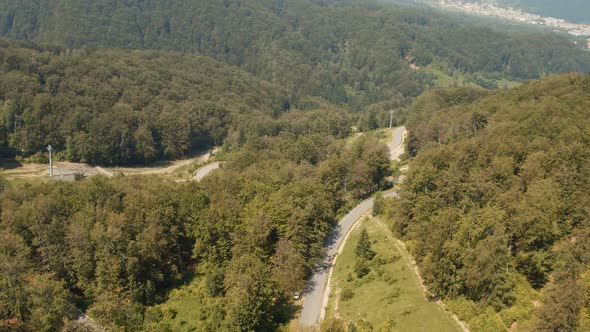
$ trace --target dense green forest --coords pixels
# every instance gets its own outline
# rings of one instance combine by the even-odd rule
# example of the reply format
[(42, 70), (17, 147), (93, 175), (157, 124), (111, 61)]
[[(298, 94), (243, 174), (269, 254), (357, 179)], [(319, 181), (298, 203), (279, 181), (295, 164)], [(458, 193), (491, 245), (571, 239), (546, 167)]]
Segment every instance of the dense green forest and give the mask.
[(162, 317), (172, 314), (152, 306), (163, 301), (167, 291), (188, 279), (205, 284), (199, 300), (189, 305), (196, 310), (192, 321), (198, 331), (272, 330), (280, 323), (291, 318), (290, 299), (294, 291), (302, 289), (306, 275), (323, 254), (322, 243), (337, 219), (357, 199), (384, 187), (384, 178), (391, 173), (388, 149), (375, 138), (367, 136), (349, 144), (331, 134), (332, 128), (322, 125), (314, 112), (291, 113), (288, 122), (270, 119), (256, 126), (280, 131), (280, 135), (249, 137), (241, 150), (228, 154), (224, 168), (201, 182), (175, 183), (152, 177), (95, 177), (79, 182), (18, 186), (2, 183), (0, 200), (0, 330), (8, 318), (16, 318), (24, 330), (47, 331), (74, 328), (77, 313), (72, 306), (83, 309), (103, 326), (112, 330), (141, 330), (164, 331), (168, 328)]
[[(388, 148), (369, 132), (347, 141), (356, 126), (361, 132), (389, 124), (389, 110), (396, 110), (396, 122), (407, 121), (410, 171), (399, 200), (388, 200), (383, 209), (396, 233), (407, 241), (435, 298), (439, 296), (475, 330), (497, 331), (517, 325), (522, 330), (557, 331), (590, 330), (590, 230), (588, 223), (590, 200), (590, 123), (586, 114), (590, 104), (590, 78), (575, 74), (554, 76), (507, 91), (492, 91), (500, 80), (523, 81), (555, 73), (590, 72), (590, 54), (559, 35), (502, 32), (469, 24), (421, 9), (377, 5), (371, 1), (333, 0), (29, 0), (0, 1), (0, 43), (0, 153), (26, 161), (45, 162), (44, 146), (53, 145), (57, 159), (108, 165), (137, 164), (178, 157), (215, 145), (222, 146), (223, 167), (200, 182), (177, 183), (158, 177), (97, 176), (79, 181), (17, 184), (0, 179), (0, 330), (11, 328), (26, 331), (76, 331), (80, 309), (109, 330), (172, 331), (181, 328), (202, 331), (272, 331), (284, 326), (294, 315), (292, 292), (301, 290), (314, 265), (322, 260), (325, 236), (355, 203), (388, 186), (386, 178), (392, 174)], [(457, 76), (476, 86), (437, 90), (432, 67), (449, 77)]]
[(9, 0), (0, 3), (0, 34), (13, 39), (33, 40), (37, 44), (0, 40), (0, 73), (3, 79), (0, 85), (0, 150), (27, 157), (35, 155), (50, 143), (60, 152), (58, 158), (93, 163), (118, 165), (181, 157), (190, 151), (214, 144), (222, 144), (235, 126), (238, 115), (259, 114), (278, 116), (292, 108), (307, 109), (326, 103), (309, 97), (318, 97), (358, 113), (352, 121), (363, 130), (386, 124), (389, 109), (403, 110), (415, 96), (435, 85), (437, 76), (430, 71), (415, 69), (434, 64), (443, 75), (464, 77), (463, 82), (494, 89), (500, 79), (523, 80), (557, 72), (590, 71), (590, 54), (559, 35), (504, 33), (457, 22), (453, 19), (416, 9), (342, 2), (292, 1), (113, 1), (101, 4), (94, 1), (42, 0), (27, 2)]
[(115, 0), (106, 3), (87, 0), (31, 1), (8, 0), (0, 3), (0, 35), (15, 39), (27, 39), (75, 48), (82, 46), (173, 50), (199, 53), (242, 67), (259, 77), (285, 88), (293, 100), (306, 95), (321, 96), (335, 103), (349, 103), (356, 109), (378, 102), (399, 103), (399, 98), (416, 96), (432, 83), (432, 77), (426, 73), (409, 69), (408, 62), (425, 65), (434, 61), (446, 67), (468, 73), (494, 73), (517, 79), (537, 78), (548, 73), (575, 71), (590, 71), (590, 55), (577, 48), (565, 38), (556, 35), (503, 33), (460, 23), (455, 20), (416, 9), (376, 5), (371, 1), (254, 0), (130, 1)]
[(437, 90), (420, 97), (416, 102), (408, 123), (410, 138), (408, 142), (409, 153), (414, 156), (407, 182), (402, 185), (401, 198), (390, 202), (388, 213), (393, 219), (393, 229), (405, 239), (418, 261), (425, 280), (433, 293), (449, 300), (451, 307), (476, 330), (502, 330), (510, 328), (515, 321), (523, 331), (587, 331), (589, 327), (590, 218), (590, 123), (587, 112), (590, 106), (590, 77), (571, 74), (528, 83), (513, 90), (491, 94), (475, 89)]
[(35, 155), (51, 143), (64, 159), (93, 163), (118, 164), (149, 162), (156, 159), (181, 157), (189, 151), (223, 143), (234, 120), (241, 115), (276, 116), (290, 107), (284, 90), (254, 78), (246, 73), (206, 57), (159, 51), (73, 50), (4, 41), (0, 42), (0, 146), (9, 147), (25, 156)]

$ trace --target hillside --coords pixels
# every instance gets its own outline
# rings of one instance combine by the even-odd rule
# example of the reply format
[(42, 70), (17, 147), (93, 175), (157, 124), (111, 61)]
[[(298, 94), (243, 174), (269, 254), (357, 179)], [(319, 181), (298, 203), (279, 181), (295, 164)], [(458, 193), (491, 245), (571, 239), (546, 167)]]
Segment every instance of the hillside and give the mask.
[[(2, 0), (0, 6), (0, 164), (6, 156), (19, 162), (36, 162), (46, 175), (46, 145), (53, 145), (55, 160), (79, 162), (110, 176), (76, 174), (71, 182), (40, 178), (4, 179), (0, 173), (0, 331), (83, 331), (82, 312), (109, 331), (285, 331), (297, 318), (299, 308), (293, 293), (310, 290), (309, 276), (329, 263), (324, 244), (346, 230), (336, 222), (354, 206), (376, 194), (376, 212), (382, 212), (370, 230), (376, 243), (361, 235), (365, 249), (375, 244), (374, 274), (361, 258), (356, 279), (336, 271), (335, 280), (344, 280), (359, 302), (341, 304), (342, 314), (365, 315), (378, 327), (410, 329), (449, 320), (431, 301), (440, 299), (475, 331), (590, 331), (590, 75), (590, 53), (558, 34), (497, 31), (425, 9), (379, 5), (371, 0)], [(119, 169), (175, 159), (217, 145), (215, 157), (220, 169), (201, 179), (186, 180), (150, 171), (122, 174)], [(392, 110), (394, 125), (406, 123), (410, 133), (406, 140), (408, 153), (399, 164), (391, 161), (385, 135), (370, 132), (389, 125)], [(375, 193), (390, 188), (402, 165), (410, 170), (396, 200)], [(409, 252), (419, 264), (420, 275), (414, 273), (415, 266), (397, 262), (390, 244), (397, 244), (387, 226), (408, 247), (398, 253), (410, 262)], [(394, 302), (402, 292), (370, 288), (374, 285), (404, 287), (408, 302)], [(386, 319), (387, 327), (378, 321), (388, 313), (405, 317)], [(385, 300), (388, 305), (372, 311), (377, 300)], [(188, 175), (190, 161), (180, 162)], [(112, 173), (96, 165), (112, 165)], [(351, 306), (367, 303), (360, 311)]]
[(223, 143), (233, 123), (240, 114), (275, 116), (289, 109), (285, 91), (235, 68), (203, 56), (161, 51), (125, 51), (113, 49), (89, 50), (75, 50), (4, 41), (0, 40), (0, 74), (3, 78), (0, 84), (0, 148), (9, 148), (25, 157), (45, 151), (45, 146), (51, 144), (62, 158), (72, 161), (118, 165), (181, 157), (189, 151)]
[[(274, 331), (294, 317), (292, 293), (301, 290), (310, 271), (322, 258), (324, 240), (339, 216), (358, 199), (384, 187), (384, 178), (390, 174), (388, 148), (373, 137), (364, 137), (351, 144), (337, 139), (327, 119), (335, 114), (326, 111), (306, 112), (293, 111), (286, 115), (288, 119), (265, 119), (252, 125), (261, 131), (260, 136), (248, 137), (240, 150), (227, 153), (223, 167), (200, 182), (177, 183), (153, 176), (118, 176), (107, 178), (99, 176), (76, 182), (51, 182), (18, 186), (0, 181), (0, 331), (12, 328), (24, 331), (80, 330), (76, 320), (79, 314), (70, 304), (85, 312), (106, 329), (117, 331), (172, 331), (193, 329), (197, 331)], [(269, 136), (270, 130), (276, 130), (281, 135)]]
[(590, 232), (589, 223), (590, 207), (590, 123), (588, 117), (590, 78), (571, 74), (528, 83), (513, 90), (491, 94), (473, 89), (434, 91), (418, 99), (414, 107), (415, 113), (408, 122), (410, 154), (414, 155), (407, 181), (402, 187), (400, 201), (391, 201), (389, 213), (393, 221), (393, 229), (407, 241), (422, 270), (424, 279), (434, 293), (447, 299), (451, 307), (476, 330), (505, 330), (516, 323), (521, 331), (583, 331), (589, 328), (588, 288)]
[(285, 89), (293, 102), (306, 95), (321, 96), (335, 103), (348, 104), (357, 111), (377, 102), (385, 110), (404, 102), (404, 97), (415, 97), (434, 83), (434, 78), (428, 72), (411, 70), (409, 63), (424, 66), (434, 62), (452, 76), (455, 70), (468, 75), (479, 73), (515, 79), (537, 78), (549, 73), (575, 71), (590, 72), (590, 55), (575, 47), (566, 39), (554, 35), (532, 34), (515, 35), (464, 24), (453, 19), (416, 9), (377, 5), (371, 2), (297, 0), (299, 1), (237, 0), (217, 1), (195, 0), (112, 1), (108, 2), (59, 0), (38, 0), (27, 2), (10, 0), (0, 3), (0, 35), (17, 39), (27, 39), (75, 48), (82, 46), (145, 49), (161, 49), (204, 54), (240, 67)]

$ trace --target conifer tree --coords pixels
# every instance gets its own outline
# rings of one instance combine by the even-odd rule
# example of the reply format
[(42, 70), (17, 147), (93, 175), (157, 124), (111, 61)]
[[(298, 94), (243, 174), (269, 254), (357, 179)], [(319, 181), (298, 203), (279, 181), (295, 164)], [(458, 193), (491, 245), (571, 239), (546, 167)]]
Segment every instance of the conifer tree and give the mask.
[(371, 242), (368, 233), (366, 229), (362, 229), (360, 237), (359, 240), (355, 249), (355, 253), (357, 257), (362, 259), (371, 260), (374, 258), (375, 254), (371, 247)]

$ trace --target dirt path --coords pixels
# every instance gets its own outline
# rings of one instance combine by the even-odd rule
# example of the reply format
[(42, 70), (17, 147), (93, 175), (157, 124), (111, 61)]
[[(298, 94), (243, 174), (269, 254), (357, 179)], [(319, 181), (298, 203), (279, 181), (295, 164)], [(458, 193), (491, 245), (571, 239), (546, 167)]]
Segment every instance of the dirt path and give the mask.
[[(179, 160), (156, 162), (152, 166), (130, 167), (112, 167), (92, 166), (84, 163), (62, 162), (54, 162), (54, 174), (56, 178), (65, 178), (72, 177), (78, 173), (83, 174), (88, 177), (100, 174), (109, 177), (111, 177), (118, 173), (122, 173), (126, 175), (161, 175), (172, 174), (184, 167), (188, 167), (194, 163), (206, 163), (210, 158), (219, 149), (216, 148), (189, 158)], [(14, 179), (43, 178), (49, 176), (49, 167), (45, 164), (24, 164), (0, 169), (0, 174), (9, 180)]]

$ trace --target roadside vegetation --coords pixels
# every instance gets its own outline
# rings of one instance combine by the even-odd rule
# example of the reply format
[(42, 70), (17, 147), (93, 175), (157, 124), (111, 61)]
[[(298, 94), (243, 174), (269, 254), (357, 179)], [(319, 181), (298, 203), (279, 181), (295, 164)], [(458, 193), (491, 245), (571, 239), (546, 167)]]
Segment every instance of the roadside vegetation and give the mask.
[(590, 154), (587, 146), (590, 141), (590, 123), (588, 119), (590, 77), (570, 74), (527, 83), (515, 89), (491, 94), (468, 88), (432, 91), (417, 100), (407, 126), (410, 133), (408, 149), (412, 158), (407, 180), (402, 186), (400, 199), (385, 204), (384, 214), (393, 221), (393, 231), (404, 239), (420, 266), (424, 280), (434, 294), (443, 298), (475, 331), (515, 329), (522, 331), (582, 331), (588, 329), (588, 282), (590, 231), (588, 227), (590, 199)]
[[(240, 150), (228, 154), (223, 168), (199, 182), (176, 183), (156, 177), (136, 176), (94, 177), (76, 182), (54, 182), (20, 186), (2, 182), (0, 197), (0, 271), (0, 313), (3, 325), (11, 319), (11, 327), (36, 330), (51, 330), (74, 327), (76, 316), (70, 304), (84, 311), (106, 328), (115, 329), (164, 331), (190, 328), (202, 331), (237, 330), (273, 330), (290, 319), (294, 313), (291, 302), (293, 292), (300, 291), (311, 268), (321, 259), (323, 241), (341, 214), (346, 212), (357, 200), (383, 188), (390, 169), (387, 147), (371, 136), (358, 138), (351, 146), (319, 128), (311, 135), (303, 126), (298, 129), (284, 127), (279, 136), (251, 138)], [(319, 125), (312, 113), (298, 124)], [(53, 293), (51, 302), (36, 294)]]
[[(589, 279), (590, 134), (588, 119), (590, 79), (573, 74), (547, 78), (503, 92), (503, 87), (554, 73), (590, 71), (590, 54), (561, 36), (553, 34), (508, 33), (471, 25), (435, 13), (354, 0), (128, 0), (122, 1), (0, 0), (0, 43), (0, 164), (0, 250), (0, 330), (44, 331), (75, 330), (80, 309), (110, 331), (270, 331), (284, 328), (295, 314), (293, 292), (301, 290), (314, 265), (322, 260), (324, 240), (339, 218), (360, 200), (388, 187), (390, 178), (410, 158), (410, 173), (399, 200), (382, 201), (378, 211), (416, 257), (428, 287), (476, 330), (503, 328), (546, 331), (590, 330)], [(344, 266), (354, 271), (338, 277), (342, 287), (339, 313), (358, 324), (417, 327), (420, 322), (446, 325), (431, 303), (421, 299), (398, 254), (371, 225), (360, 261), (351, 254)], [(181, 162), (167, 177), (149, 170), (151, 164), (174, 163), (217, 145), (224, 167), (199, 182), (176, 182), (199, 165)], [(383, 133), (349, 136), (388, 126), (392, 109), (396, 126), (408, 122), (407, 158), (392, 167)], [(37, 176), (46, 172), (46, 145), (53, 145), (56, 162), (68, 162), (109, 176), (76, 173), (72, 182), (45, 181)], [(385, 323), (368, 310), (394, 312)]]
[(269, 121), (293, 109), (306, 110), (327, 109), (321, 104), (331, 104), (352, 112), (360, 130), (365, 131), (388, 125), (390, 109), (396, 110), (396, 122), (401, 123), (413, 98), (435, 86), (468, 85), (494, 89), (553, 73), (590, 71), (590, 54), (574, 45), (566, 38), (553, 34), (507, 33), (470, 25), (456, 19), (416, 9), (347, 1), (219, 1), (199, 0), (113, 1), (108, 3), (37, 0), (33, 2), (6, 1), (0, 2), (0, 35), (11, 40), (0, 40), (0, 151), (39, 162), (44, 161), (44, 147), (51, 143), (60, 159), (106, 165), (144, 164), (163, 159), (178, 159), (195, 150), (214, 145), (240, 145), (248, 134), (239, 123), (255, 120), (260, 122)]
[(399, 250), (394, 238), (383, 227), (380, 218), (372, 218), (362, 222), (351, 234), (337, 260), (332, 277), (332, 289), (324, 330), (338, 326), (346, 327), (350, 332), (353, 325), (358, 331), (429, 331), (436, 326), (437, 331), (460, 331), (459, 327), (448, 314), (434, 302), (427, 299), (411, 266), (405, 251)]

